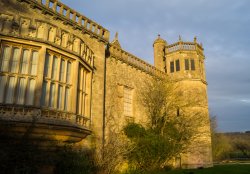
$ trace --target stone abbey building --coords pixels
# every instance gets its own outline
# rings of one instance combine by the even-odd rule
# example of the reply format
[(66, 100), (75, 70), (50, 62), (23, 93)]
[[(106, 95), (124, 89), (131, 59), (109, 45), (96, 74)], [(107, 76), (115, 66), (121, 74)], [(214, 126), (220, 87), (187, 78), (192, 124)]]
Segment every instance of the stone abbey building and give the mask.
[[(204, 120), (209, 120), (208, 112), (207, 87), (205, 73), (203, 47), (197, 43), (195, 38), (193, 42), (185, 42), (181, 40), (173, 44), (169, 44), (164, 40), (158, 37), (153, 44), (154, 54), (154, 67), (141, 59), (122, 49), (117, 37), (110, 43), (109, 38), (109, 31), (100, 25), (57, 0), (0, 0), (0, 124), (7, 134), (13, 137), (22, 137), (32, 124), (31, 138), (45, 144), (49, 141), (58, 141), (64, 143), (75, 143), (82, 146), (89, 146), (90, 136), (94, 137), (96, 142), (103, 143), (111, 126), (119, 130), (126, 121), (145, 122), (146, 118), (142, 117), (144, 110), (140, 105), (136, 96), (143, 80), (156, 76), (170, 76), (177, 80), (185, 91), (193, 91), (187, 95), (196, 95), (203, 99), (203, 105), (195, 107), (204, 113)], [(211, 150), (211, 143), (210, 132), (200, 138), (208, 141), (201, 154), (185, 154), (181, 160), (182, 165), (189, 167), (208, 166), (212, 165)], [(117, 116), (111, 121), (109, 112), (112, 107), (118, 108)], [(111, 102), (114, 98), (118, 99), (114, 106)], [(206, 130), (210, 127), (208, 123)]]

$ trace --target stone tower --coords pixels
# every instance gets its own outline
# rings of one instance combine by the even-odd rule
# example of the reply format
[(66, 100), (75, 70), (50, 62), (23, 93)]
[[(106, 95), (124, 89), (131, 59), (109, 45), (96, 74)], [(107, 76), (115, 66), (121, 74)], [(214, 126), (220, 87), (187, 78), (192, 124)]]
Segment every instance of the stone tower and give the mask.
[(154, 49), (154, 66), (158, 69), (164, 72), (166, 72), (165, 52), (165, 48), (167, 44), (167, 42), (161, 38), (160, 39), (160, 35), (158, 35), (158, 37), (155, 41), (153, 45)]
[(183, 42), (179, 35), (179, 41), (173, 44), (167, 45), (165, 41), (158, 36), (154, 43), (154, 59), (156, 68), (157, 68), (165, 72), (169, 77), (173, 78), (178, 86), (178, 90), (182, 100), (185, 104), (185, 109), (183, 108), (178, 109), (177, 113), (184, 112), (189, 113), (185, 115), (192, 115), (196, 114), (203, 123), (202, 126), (198, 125), (199, 135), (193, 140), (193, 144), (190, 145), (188, 152), (182, 155), (179, 160), (176, 165), (185, 168), (208, 167), (212, 165), (211, 144), (211, 140), (210, 125), (208, 109), (207, 89), (207, 85), (205, 73), (205, 68), (204, 63), (205, 57), (203, 53), (203, 49), (201, 44), (198, 44), (195, 37), (193, 42)]

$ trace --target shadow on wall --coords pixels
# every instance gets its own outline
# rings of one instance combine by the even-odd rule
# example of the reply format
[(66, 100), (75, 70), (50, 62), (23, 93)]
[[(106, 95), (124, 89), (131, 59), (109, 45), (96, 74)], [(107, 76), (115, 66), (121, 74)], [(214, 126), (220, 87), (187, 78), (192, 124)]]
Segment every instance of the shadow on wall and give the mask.
[[(12, 138), (6, 137), (4, 131), (1, 131), (0, 140), (0, 163), (1, 173), (5, 174), (18, 174), (22, 173), (29, 174), (67, 174), (90, 174), (94, 173), (97, 169), (94, 162), (93, 151), (89, 150), (78, 149), (74, 148), (72, 144), (69, 144), (63, 147), (57, 146), (57, 142), (50, 142), (48, 146), (44, 147), (38, 145), (40, 141), (34, 142), (29, 137), (30, 132), (32, 132), (32, 124), (23, 137), (17, 140), (13, 140)], [(48, 148), (52, 146), (54, 148)]]

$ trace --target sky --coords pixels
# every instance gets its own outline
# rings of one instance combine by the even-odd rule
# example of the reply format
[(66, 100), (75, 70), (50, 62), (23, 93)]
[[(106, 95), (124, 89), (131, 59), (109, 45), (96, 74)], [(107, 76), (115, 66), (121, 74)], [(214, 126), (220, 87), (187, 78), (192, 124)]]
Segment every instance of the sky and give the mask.
[(119, 41), (123, 49), (153, 64), (153, 49), (152, 45), (158, 34), (170, 44), (176, 42), (180, 34), (183, 41), (193, 41), (194, 36), (197, 36), (197, 40), (203, 44), (206, 61), (206, 66), (210, 114), (217, 117), (218, 130), (221, 132), (238, 131), (242, 132), (250, 130), (250, 9), (250, 0), (149, 0), (60, 0), (77, 11), (101, 25), (110, 31), (110, 40), (112, 41), (116, 32), (119, 32)]

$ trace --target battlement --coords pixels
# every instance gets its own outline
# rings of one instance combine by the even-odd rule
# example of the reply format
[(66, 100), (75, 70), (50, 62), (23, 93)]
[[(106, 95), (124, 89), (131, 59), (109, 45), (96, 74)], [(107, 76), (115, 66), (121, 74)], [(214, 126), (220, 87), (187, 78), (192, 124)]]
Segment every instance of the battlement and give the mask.
[(163, 72), (159, 70), (152, 65), (135, 56), (130, 53), (123, 50), (124, 49), (119, 48), (114, 45), (111, 44), (110, 51), (109, 49), (111, 56), (112, 56), (122, 61), (127, 63), (132, 66), (141, 70), (147, 73), (161, 77), (165, 77), (163, 76), (167, 75)]
[(192, 42), (187, 42), (179, 41), (175, 43), (170, 45), (167, 45), (166, 48), (167, 53), (171, 53), (177, 51), (181, 51), (186, 50), (191, 51), (195, 51), (195, 50), (202, 55), (203, 55), (203, 50), (204, 50), (201, 44), (198, 44), (196, 41)]
[(74, 10), (62, 3), (57, 0), (17, 0), (20, 2), (25, 2), (29, 4), (30, 4), (31, 8), (37, 8), (43, 11), (43, 13), (48, 14), (49, 14), (55, 17), (55, 19), (59, 19), (63, 21), (66, 24), (72, 25), (75, 29), (81, 29), (83, 33), (87, 33), (94, 37), (96, 37), (101, 40), (105, 42), (108, 42), (110, 33), (109, 31), (100, 25), (88, 18)]

